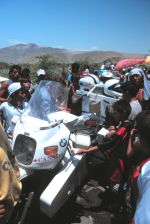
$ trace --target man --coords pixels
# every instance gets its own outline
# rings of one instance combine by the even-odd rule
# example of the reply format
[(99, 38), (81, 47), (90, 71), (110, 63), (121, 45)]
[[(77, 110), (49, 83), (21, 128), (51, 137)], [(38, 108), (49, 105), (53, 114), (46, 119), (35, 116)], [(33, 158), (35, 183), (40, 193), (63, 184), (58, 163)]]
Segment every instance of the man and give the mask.
[(36, 73), (37, 73), (37, 80), (35, 85), (34, 86), (34, 90), (37, 88), (40, 82), (41, 81), (46, 79), (46, 74), (44, 69), (38, 69)]
[(10, 139), (13, 133), (15, 123), (14, 118), (20, 117), (27, 105), (27, 102), (24, 101), (25, 94), (23, 89), (22, 91), (21, 85), (19, 82), (15, 82), (8, 86), (9, 98), (8, 96), (9, 101), (7, 102), (2, 103), (0, 106), (0, 111), (2, 115), (2, 121), (4, 121), (5, 130), (9, 138), (10, 136)]
[(38, 80), (37, 80), (39, 84), (40, 81), (45, 79), (45, 76), (46, 74), (44, 69), (41, 69), (37, 70), (37, 76)]
[(17, 65), (13, 65), (10, 67), (9, 74), (9, 84), (13, 83), (14, 82), (18, 82), (19, 80), (19, 79), (21, 72), (21, 66)]
[(149, 214), (150, 208), (149, 196), (150, 194), (150, 139), (149, 135), (150, 131), (150, 111), (146, 110), (138, 114), (135, 120), (136, 128), (131, 131), (127, 152), (127, 154), (130, 166), (130, 173), (128, 183), (127, 195), (126, 199), (127, 203), (127, 207), (130, 208), (129, 211), (132, 211), (128, 214), (132, 217), (134, 213), (134, 222), (131, 223), (140, 224), (146, 224), (150, 223), (150, 212)]
[(27, 68), (24, 68), (22, 71), (21, 75), (20, 76), (19, 81), (21, 85), (22, 89), (24, 89), (25, 95), (25, 101), (28, 102), (30, 100), (31, 96), (34, 91), (33, 85), (31, 81), (30, 72), (31, 71)]
[(81, 115), (82, 109), (82, 98), (75, 103), (72, 101), (72, 98), (75, 93), (78, 88), (79, 90), (79, 81), (80, 77), (79, 73), (80, 65), (77, 63), (73, 63), (71, 67), (72, 69), (72, 74), (68, 83), (69, 91), (68, 96), (68, 100), (67, 107), (71, 109), (71, 113), (78, 116)]

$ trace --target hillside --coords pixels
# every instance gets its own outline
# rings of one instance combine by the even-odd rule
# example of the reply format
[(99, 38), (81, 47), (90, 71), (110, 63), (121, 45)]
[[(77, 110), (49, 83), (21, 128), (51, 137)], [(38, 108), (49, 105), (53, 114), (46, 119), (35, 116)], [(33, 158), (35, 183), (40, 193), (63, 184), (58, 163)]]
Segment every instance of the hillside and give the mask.
[(15, 45), (3, 48), (0, 49), (0, 62), (11, 63), (33, 63), (37, 61), (37, 56), (48, 54), (49, 55), (55, 60), (59, 62), (67, 63), (71, 63), (75, 61), (83, 60), (88, 60), (95, 63), (99, 63), (102, 62), (107, 59), (112, 58), (120, 59), (121, 58), (138, 58), (143, 57), (145, 56), (141, 54), (123, 53), (111, 51), (74, 51), (63, 49), (48, 47), (42, 47), (35, 44), (17, 44), (19, 45)]

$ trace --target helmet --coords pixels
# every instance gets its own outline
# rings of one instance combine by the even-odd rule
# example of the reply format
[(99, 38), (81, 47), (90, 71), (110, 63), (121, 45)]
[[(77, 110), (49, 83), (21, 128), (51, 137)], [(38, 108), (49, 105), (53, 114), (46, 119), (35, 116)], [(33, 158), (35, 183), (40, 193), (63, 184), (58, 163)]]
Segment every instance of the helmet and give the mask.
[(121, 88), (121, 86), (119, 80), (115, 79), (111, 79), (107, 81), (106, 81), (104, 85), (104, 94), (106, 94), (106, 95), (111, 97), (118, 98), (122, 97)]
[(113, 73), (112, 72), (104, 71), (103, 73), (102, 71), (101, 77), (109, 78), (113, 78)]
[(79, 80), (79, 85), (81, 90), (89, 91), (89, 90), (95, 86), (95, 84), (98, 84), (99, 83), (99, 79), (96, 75), (92, 74), (89, 74), (85, 76)]

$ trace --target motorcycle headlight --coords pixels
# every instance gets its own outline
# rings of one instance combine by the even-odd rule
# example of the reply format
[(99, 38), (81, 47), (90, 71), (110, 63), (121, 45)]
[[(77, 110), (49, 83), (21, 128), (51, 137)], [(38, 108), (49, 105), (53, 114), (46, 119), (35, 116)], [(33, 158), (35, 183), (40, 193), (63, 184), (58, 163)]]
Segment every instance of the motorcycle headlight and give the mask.
[(32, 162), (35, 152), (36, 146), (36, 142), (33, 138), (20, 134), (19, 134), (16, 139), (14, 146), (14, 151), (17, 159), (19, 163), (25, 164), (26, 165), (30, 165)]

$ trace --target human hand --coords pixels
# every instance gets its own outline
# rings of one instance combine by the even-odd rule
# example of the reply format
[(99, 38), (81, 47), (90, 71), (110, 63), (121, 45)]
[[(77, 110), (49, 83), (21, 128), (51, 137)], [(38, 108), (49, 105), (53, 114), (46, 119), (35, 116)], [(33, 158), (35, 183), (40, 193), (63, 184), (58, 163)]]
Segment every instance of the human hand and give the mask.
[(115, 126), (113, 125), (112, 125), (107, 129), (110, 131), (115, 130)]
[(106, 136), (107, 138), (111, 138), (115, 133), (116, 132), (115, 127), (116, 126), (110, 126), (108, 129), (109, 131), (107, 135)]
[(4, 204), (0, 204), (0, 218), (4, 217), (6, 210)]
[(137, 130), (134, 128), (133, 128), (130, 133), (130, 139), (129, 139), (132, 143), (133, 146), (139, 145), (140, 144), (139, 137), (137, 134)]
[(130, 132), (130, 136), (132, 137), (135, 133), (137, 131), (134, 127)]
[(75, 154), (81, 154), (86, 152), (87, 150), (79, 148), (78, 148), (76, 149), (75, 150)]

